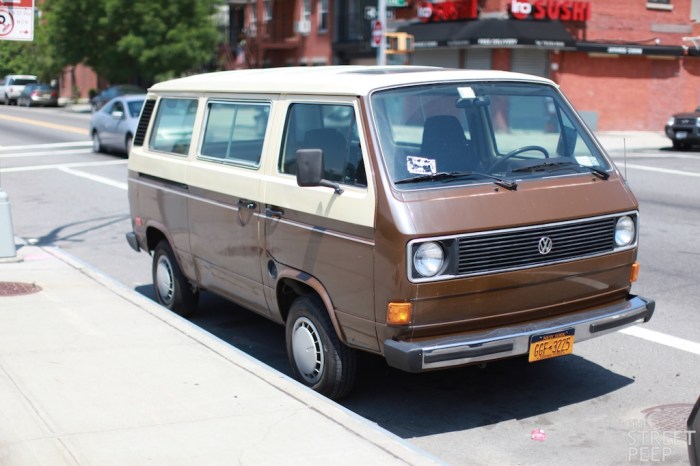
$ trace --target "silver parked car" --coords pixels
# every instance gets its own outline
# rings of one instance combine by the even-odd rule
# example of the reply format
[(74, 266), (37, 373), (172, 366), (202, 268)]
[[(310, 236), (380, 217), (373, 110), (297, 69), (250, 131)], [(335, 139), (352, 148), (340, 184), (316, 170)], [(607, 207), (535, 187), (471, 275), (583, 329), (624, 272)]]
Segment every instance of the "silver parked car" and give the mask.
[(140, 114), (145, 98), (145, 94), (139, 95), (125, 95), (117, 97), (111, 100), (97, 111), (92, 114), (90, 132), (92, 138), (94, 153), (112, 150), (128, 154), (131, 148), (131, 144), (138, 124)]

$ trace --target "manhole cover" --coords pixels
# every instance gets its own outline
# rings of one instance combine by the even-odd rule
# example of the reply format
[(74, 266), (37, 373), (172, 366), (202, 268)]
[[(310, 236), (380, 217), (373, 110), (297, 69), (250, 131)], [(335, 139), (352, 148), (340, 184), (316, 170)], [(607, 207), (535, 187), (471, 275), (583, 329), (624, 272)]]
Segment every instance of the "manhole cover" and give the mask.
[(0, 297), (12, 296), (16, 296), (30, 294), (35, 293), (41, 291), (41, 287), (37, 285), (32, 283), (14, 282), (0, 282)]
[(666, 435), (674, 437), (680, 440), (686, 440), (687, 434), (687, 420), (690, 414), (693, 405), (689, 404), (673, 404), (669, 405), (663, 405), (646, 409), (642, 411), (649, 426), (658, 431), (662, 432)]

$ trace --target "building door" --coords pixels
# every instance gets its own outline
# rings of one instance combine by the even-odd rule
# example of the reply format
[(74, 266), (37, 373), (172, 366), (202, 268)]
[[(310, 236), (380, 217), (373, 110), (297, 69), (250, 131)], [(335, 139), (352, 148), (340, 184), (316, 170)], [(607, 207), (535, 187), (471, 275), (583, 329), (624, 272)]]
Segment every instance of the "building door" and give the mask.
[(548, 55), (548, 51), (544, 50), (528, 49), (511, 49), (511, 71), (539, 76), (549, 78)]

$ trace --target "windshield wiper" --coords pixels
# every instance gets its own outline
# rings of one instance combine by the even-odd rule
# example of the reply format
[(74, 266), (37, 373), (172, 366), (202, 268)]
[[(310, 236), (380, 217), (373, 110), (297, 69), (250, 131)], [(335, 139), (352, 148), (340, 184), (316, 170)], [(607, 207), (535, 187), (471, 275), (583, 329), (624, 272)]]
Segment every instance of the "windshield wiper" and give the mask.
[(580, 164), (576, 162), (544, 162), (539, 164), (523, 167), (513, 169), (512, 172), (521, 172), (556, 169), (563, 169), (575, 167), (585, 169), (602, 179), (605, 180), (609, 179), (610, 174), (601, 169)]
[(510, 190), (516, 190), (518, 186), (516, 182), (506, 180), (499, 177), (483, 173), (472, 171), (466, 171), (462, 172), (439, 172), (431, 174), (426, 174), (414, 177), (402, 179), (395, 182), (395, 184), (422, 183), (420, 182), (447, 180), (472, 177), (479, 176), (493, 180), (494, 184), (498, 185)]

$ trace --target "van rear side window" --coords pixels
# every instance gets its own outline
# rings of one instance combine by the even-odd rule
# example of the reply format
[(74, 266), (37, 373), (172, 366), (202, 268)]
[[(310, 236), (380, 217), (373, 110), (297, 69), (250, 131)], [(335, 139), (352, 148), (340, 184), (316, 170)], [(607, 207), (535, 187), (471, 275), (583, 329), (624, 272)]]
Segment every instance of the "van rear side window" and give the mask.
[(162, 98), (158, 106), (157, 113), (152, 132), (150, 144), (150, 148), (154, 150), (159, 151), (183, 155), (187, 155), (190, 146), (198, 103), (195, 99)]
[(218, 161), (248, 165), (259, 166), (266, 129), (271, 105), (264, 103), (209, 102), (204, 137), (201, 150), (201, 156)]

